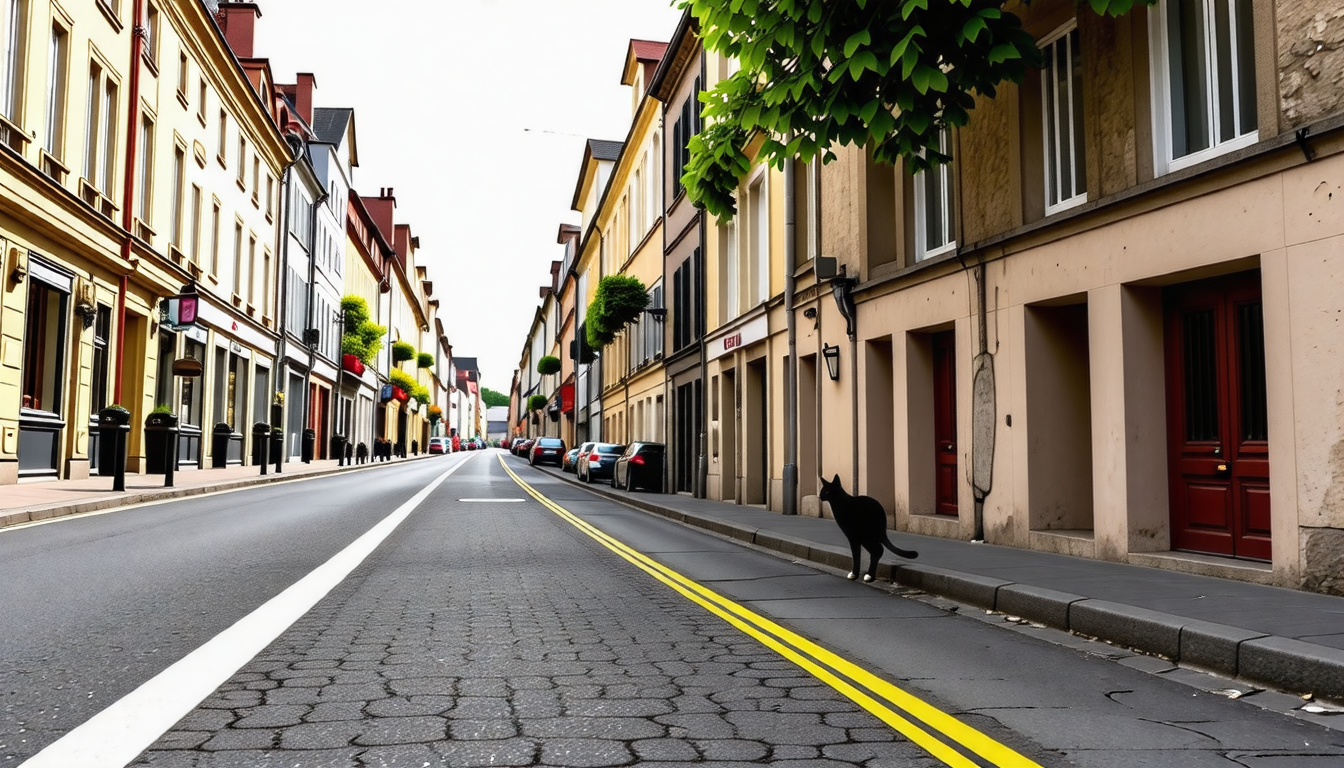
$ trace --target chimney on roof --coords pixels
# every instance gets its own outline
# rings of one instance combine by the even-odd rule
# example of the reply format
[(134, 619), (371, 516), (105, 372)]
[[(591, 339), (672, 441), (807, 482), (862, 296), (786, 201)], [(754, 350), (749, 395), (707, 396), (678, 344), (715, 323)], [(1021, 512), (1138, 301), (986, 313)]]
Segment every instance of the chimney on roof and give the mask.
[(311, 73), (298, 73), (294, 94), (296, 110), (305, 123), (311, 125), (313, 117), (313, 91), (316, 87), (315, 76)]
[(221, 29), (229, 46), (238, 59), (249, 59), (254, 57), (254, 34), (256, 21), (261, 15), (258, 5), (251, 2), (220, 2), (216, 20)]

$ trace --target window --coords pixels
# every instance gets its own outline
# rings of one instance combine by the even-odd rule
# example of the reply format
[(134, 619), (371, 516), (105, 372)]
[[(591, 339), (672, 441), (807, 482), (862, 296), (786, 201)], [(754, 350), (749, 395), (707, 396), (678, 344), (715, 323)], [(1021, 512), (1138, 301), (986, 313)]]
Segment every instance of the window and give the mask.
[(147, 3), (145, 7), (145, 38), (144, 57), (153, 69), (157, 67), (157, 54), (159, 43), (159, 12), (153, 3)]
[(722, 252), (723, 268), (721, 274), (727, 276), (719, 292), (727, 298), (724, 307), (725, 315), (720, 321), (730, 320), (738, 315), (741, 292), (739, 271), (737, 219), (735, 218), (720, 227), (720, 237)]
[(108, 197), (113, 195), (116, 162), (118, 87), (97, 61), (90, 63), (90, 69), (86, 124), (86, 147), (84, 175), (91, 185)]
[[(956, 244), (952, 232), (953, 223), (951, 169), (949, 162), (919, 173), (914, 178), (915, 199), (916, 261), (928, 259), (954, 249)], [(937, 151), (944, 156), (949, 154), (949, 136), (947, 128), (939, 132)]]
[(269, 316), (269, 309), (271, 306), (271, 298), (272, 254), (270, 248), (265, 248), (263, 256), (263, 288), (262, 299), (263, 315)]
[(630, 210), (629, 222), (631, 231), (630, 236), (630, 249), (632, 253), (642, 239), (646, 229), (645, 213), (642, 201), (644, 192), (643, 187), (644, 175), (641, 171), (645, 161), (641, 158), (640, 167), (635, 169), (633, 180), (629, 194)]
[(1046, 208), (1047, 215), (1086, 202), (1085, 163), (1085, 150), (1083, 129), (1081, 61), (1079, 51), (1079, 33), (1073, 21), (1066, 28), (1047, 40), (1041, 47), (1045, 64), (1041, 74), (1042, 93)]
[(1159, 143), (1158, 173), (1179, 169), (1253, 142), (1258, 138), (1254, 70), (1252, 0), (1163, 0), (1153, 31), (1153, 49), (1159, 61), (1154, 67), (1155, 119), (1159, 121), (1155, 134)]
[(146, 224), (152, 224), (153, 160), (154, 148), (153, 144), (154, 136), (154, 122), (148, 115), (143, 115), (141, 125), (140, 147), (137, 162), (137, 186), (136, 212), (139, 219)]
[(242, 283), (243, 263), (243, 224), (240, 220), (235, 222), (234, 243), (233, 276), (232, 294), (236, 297), (241, 297), (243, 293)]
[(217, 161), (222, 166), (226, 166), (226, 157), (228, 129), (228, 117), (227, 113), (224, 109), (220, 109), (218, 115), (218, 131), (217, 154)]
[(189, 61), (185, 51), (179, 50), (177, 90), (177, 94), (184, 104), (187, 104), (188, 94), (189, 68)]
[(191, 262), (199, 266), (201, 262), (201, 237), (202, 221), (204, 213), (202, 209), (202, 188), (198, 185), (193, 184), (191, 197), (192, 209), (192, 227), (190, 251)]
[(183, 246), (183, 234), (185, 227), (185, 178), (186, 150), (184, 145), (175, 144), (173, 158), (173, 178), (172, 201), (170, 228), (170, 244), (180, 251)]
[(745, 235), (747, 239), (747, 308), (754, 306), (769, 298), (769, 220), (768, 189), (764, 172), (750, 185), (747, 198), (747, 218)]
[(66, 108), (67, 71), (68, 63), (68, 33), (58, 22), (52, 28), (51, 47), (49, 53), (44, 147), (51, 156), (60, 159), (64, 153), (64, 124)]
[(213, 199), (212, 203), (210, 245), (210, 275), (217, 275), (219, 271), (219, 254), (221, 230), (221, 207), (219, 199)]
[(199, 78), (198, 85), (198, 94), (197, 117), (202, 126), (206, 126), (206, 113), (208, 97), (208, 85), (203, 75)]
[(794, 268), (800, 267), (817, 256), (820, 249), (819, 191), (820, 181), (818, 169), (820, 165), (820, 157), (810, 162), (794, 160), (795, 239)]
[(252, 201), (255, 206), (259, 206), (260, 180), (260, 159), (258, 154), (254, 153), (252, 163)]
[[(255, 235), (250, 235), (248, 243), (248, 254), (247, 263), (251, 269), (255, 267), (257, 239)], [(249, 305), (254, 304), (254, 276), (250, 275), (247, 281), (246, 286), (247, 295), (246, 300)]]
[[(3, 24), (3, 59), (0, 59), (0, 116), (15, 123), (19, 122), (18, 108), (23, 87), (22, 78), (24, 36), (23, 31), (25, 25), (27, 5), (25, 0), (0, 0), (3, 4), (4, 14), (0, 20)], [(6, 143), (12, 141), (7, 126), (0, 129), (4, 135), (0, 137)]]
[(273, 218), (274, 182), (273, 177), (268, 173), (266, 177), (266, 187), (265, 208), (268, 221)]
[(237, 161), (238, 165), (236, 182), (241, 189), (246, 189), (246, 168), (247, 146), (245, 137), (241, 135), (241, 127), (238, 142), (238, 150)]
[(98, 304), (96, 310), (94, 329), (91, 390), (91, 413), (96, 419), (97, 413), (108, 405), (109, 342), (111, 335), (111, 309), (107, 305)]
[(25, 323), (21, 403), (23, 408), (60, 414), (61, 406), (65, 339), (64, 330), (69, 324), (65, 318), (68, 293), (40, 280), (30, 278)]

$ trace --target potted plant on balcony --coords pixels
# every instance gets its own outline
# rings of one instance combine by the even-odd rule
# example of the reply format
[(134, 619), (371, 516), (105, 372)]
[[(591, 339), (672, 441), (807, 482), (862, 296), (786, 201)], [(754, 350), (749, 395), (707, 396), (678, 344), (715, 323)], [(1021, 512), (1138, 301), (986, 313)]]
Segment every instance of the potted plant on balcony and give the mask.
[(537, 372), (542, 375), (549, 375), (557, 373), (561, 370), (561, 362), (557, 357), (548, 355), (539, 359), (537, 366)]
[(399, 340), (393, 343), (392, 350), (393, 359), (395, 363), (399, 363), (411, 360), (415, 358), (416, 352), (413, 346), (408, 342)]
[(413, 378), (408, 374), (403, 371), (394, 368), (388, 375), (389, 381), (392, 387), (392, 399), (402, 403), (406, 403), (417, 385)]
[(423, 369), (432, 368), (435, 364), (435, 359), (433, 354), (429, 352), (419, 352), (416, 357), (418, 368)]
[(636, 278), (624, 275), (608, 275), (600, 280), (596, 290), (593, 303), (589, 305), (585, 318), (586, 338), (590, 346), (597, 349), (607, 346), (625, 326), (638, 320), (639, 315), (650, 304), (647, 289), (641, 281)]

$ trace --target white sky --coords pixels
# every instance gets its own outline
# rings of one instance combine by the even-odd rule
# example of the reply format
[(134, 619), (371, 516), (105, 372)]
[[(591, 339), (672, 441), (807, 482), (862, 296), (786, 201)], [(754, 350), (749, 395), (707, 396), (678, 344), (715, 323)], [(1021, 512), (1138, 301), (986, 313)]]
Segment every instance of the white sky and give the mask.
[(681, 15), (667, 0), (261, 0), (255, 54), (270, 59), (276, 82), (291, 83), (297, 71), (315, 73), (315, 106), (354, 108), (361, 166), (354, 170), (354, 188), (366, 196), (392, 186), (398, 201), (396, 222), (409, 224), (420, 240), (419, 264), (428, 267), (446, 332), (456, 355), (478, 358), (484, 386), (507, 393), (539, 300), (538, 288), (549, 280), (549, 263), (564, 256), (555, 238), (561, 222), (579, 223), (570, 206), (585, 138), (624, 140), (631, 117), (631, 95), (619, 81), (629, 39), (669, 40)]

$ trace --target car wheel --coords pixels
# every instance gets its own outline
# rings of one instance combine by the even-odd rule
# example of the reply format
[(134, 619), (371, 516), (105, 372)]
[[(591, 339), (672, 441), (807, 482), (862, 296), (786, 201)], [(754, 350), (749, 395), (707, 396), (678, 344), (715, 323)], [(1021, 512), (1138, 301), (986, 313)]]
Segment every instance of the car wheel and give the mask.
[(616, 472), (614, 469), (610, 480), (610, 484), (613, 489), (617, 489)]

